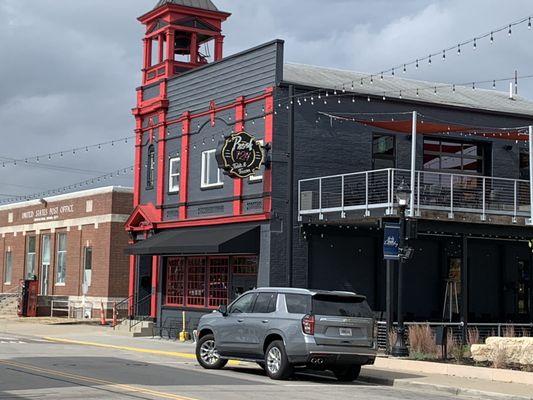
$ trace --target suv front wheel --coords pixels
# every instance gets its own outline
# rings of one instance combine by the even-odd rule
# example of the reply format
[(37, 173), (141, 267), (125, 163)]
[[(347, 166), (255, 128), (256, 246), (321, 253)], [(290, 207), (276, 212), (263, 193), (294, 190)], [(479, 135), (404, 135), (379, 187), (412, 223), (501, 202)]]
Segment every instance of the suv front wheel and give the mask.
[(342, 382), (350, 382), (356, 380), (359, 376), (361, 369), (361, 365), (349, 365), (351, 366), (339, 367), (335, 367), (332, 371), (337, 379)]
[(216, 346), (214, 335), (208, 334), (199, 339), (196, 348), (196, 357), (198, 362), (203, 368), (208, 369), (221, 369), (227, 364), (228, 360), (221, 359)]
[(285, 349), (283, 342), (278, 340), (273, 342), (269, 344), (265, 353), (265, 370), (267, 374), (271, 379), (278, 380), (283, 380), (288, 378), (293, 374), (293, 369), (289, 362)]

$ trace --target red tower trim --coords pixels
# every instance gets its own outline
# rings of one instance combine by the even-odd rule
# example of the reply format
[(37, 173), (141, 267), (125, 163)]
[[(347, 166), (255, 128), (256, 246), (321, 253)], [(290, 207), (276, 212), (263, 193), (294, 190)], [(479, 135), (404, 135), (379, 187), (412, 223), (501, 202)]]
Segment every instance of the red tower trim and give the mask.
[[(235, 131), (239, 132), (245, 129), (245, 125), (244, 119), (245, 115), (245, 97), (240, 97), (236, 99), (235, 114)], [(234, 196), (235, 200), (233, 202), (233, 215), (242, 215), (242, 205), (243, 183), (243, 179), (233, 179), (234, 187)]]
[(180, 220), (183, 220), (187, 218), (187, 214), (188, 188), (189, 166), (190, 129), (191, 125), (191, 116), (190, 112), (183, 113), (183, 121), (181, 147), (181, 159), (180, 182), (179, 195), (180, 203), (178, 215)]

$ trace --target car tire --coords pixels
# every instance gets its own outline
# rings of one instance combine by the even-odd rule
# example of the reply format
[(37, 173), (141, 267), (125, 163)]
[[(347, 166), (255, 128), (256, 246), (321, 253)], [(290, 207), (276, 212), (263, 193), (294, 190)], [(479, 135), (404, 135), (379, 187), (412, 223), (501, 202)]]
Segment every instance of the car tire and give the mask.
[(345, 382), (352, 382), (358, 378), (361, 370), (361, 365), (350, 365), (350, 366), (334, 368), (332, 371), (338, 381)]
[(267, 375), (274, 380), (284, 380), (289, 378), (293, 372), (293, 368), (288, 359), (284, 345), (282, 341), (277, 340), (270, 343), (265, 352), (265, 370)]
[(221, 369), (227, 364), (228, 360), (222, 359), (217, 351), (216, 346), (214, 335), (208, 334), (201, 337), (197, 343), (196, 350), (196, 358), (199, 364), (205, 369)]

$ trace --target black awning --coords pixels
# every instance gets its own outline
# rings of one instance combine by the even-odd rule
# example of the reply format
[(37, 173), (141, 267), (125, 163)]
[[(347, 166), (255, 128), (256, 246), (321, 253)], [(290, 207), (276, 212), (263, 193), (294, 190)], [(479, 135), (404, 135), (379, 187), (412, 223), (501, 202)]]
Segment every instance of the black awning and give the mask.
[(184, 228), (165, 231), (157, 234), (145, 240), (130, 246), (126, 248), (125, 253), (131, 255), (165, 255), (188, 254), (228, 254), (232, 253), (245, 254), (257, 254), (259, 251), (259, 226), (235, 226), (191, 228)]

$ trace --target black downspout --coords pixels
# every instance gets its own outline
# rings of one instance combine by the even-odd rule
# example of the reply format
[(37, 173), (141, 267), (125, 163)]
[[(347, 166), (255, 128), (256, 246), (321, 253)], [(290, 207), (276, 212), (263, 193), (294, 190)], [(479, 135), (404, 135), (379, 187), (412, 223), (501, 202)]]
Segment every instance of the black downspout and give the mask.
[(294, 99), (294, 86), (289, 84), (289, 96), (290, 100), (289, 104), (288, 123), (287, 163), (287, 188), (288, 192), (287, 215), (287, 242), (286, 246), (287, 266), (287, 287), (293, 287), (293, 247), (294, 225)]
[(467, 340), (468, 328), (468, 266), (468, 240), (466, 235), (463, 235), (462, 252), (461, 284), (461, 321), (463, 325), (462, 328), (463, 344), (466, 344)]

